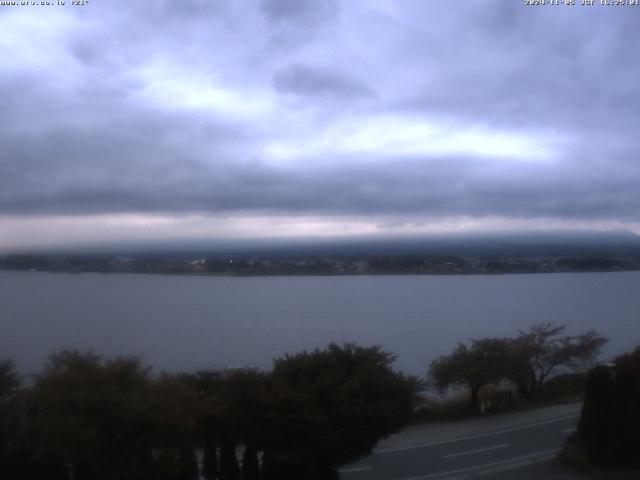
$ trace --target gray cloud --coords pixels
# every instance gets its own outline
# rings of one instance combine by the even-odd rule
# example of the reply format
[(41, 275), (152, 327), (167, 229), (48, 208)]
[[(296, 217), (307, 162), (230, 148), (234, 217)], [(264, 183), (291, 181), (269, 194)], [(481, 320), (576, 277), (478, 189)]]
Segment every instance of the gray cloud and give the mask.
[(108, 124), (110, 135), (106, 137), (99, 132), (81, 131), (75, 138), (65, 137), (63, 128), (35, 137), (17, 134), (4, 149), (0, 181), (0, 213), (36, 213), (75, 214), (145, 212), (210, 212), (214, 213), (257, 212), (296, 214), (344, 214), (365, 215), (390, 214), (441, 217), (451, 215), (572, 218), (601, 220), (611, 218), (638, 221), (640, 166), (623, 162), (624, 170), (608, 169), (608, 165), (595, 170), (585, 169), (578, 159), (560, 167), (553, 165), (502, 165), (490, 171), (478, 160), (455, 157), (418, 157), (401, 160), (377, 158), (374, 163), (344, 157), (330, 167), (320, 165), (303, 168), (277, 167), (258, 160), (234, 161), (232, 150), (225, 152), (224, 143), (241, 141), (243, 133), (203, 122), (199, 133), (194, 120), (189, 125), (192, 132), (178, 144), (186, 145), (204, 141), (205, 137), (219, 149), (209, 159), (195, 150), (173, 146), (169, 140), (171, 124), (181, 120), (169, 118), (155, 119), (142, 115), (127, 122)]
[(307, 22), (308, 21), (316, 22), (325, 20), (335, 15), (338, 8), (338, 3), (334, 0), (264, 0), (261, 7), (262, 11), (266, 16), (275, 21), (290, 21), (294, 22), (301, 21)]
[(164, 8), (168, 15), (173, 15), (189, 17), (206, 15), (209, 18), (228, 12), (228, 2), (220, 0), (212, 2), (208, 0), (184, 0), (177, 2), (168, 0), (164, 4)]
[(294, 64), (276, 72), (274, 78), (274, 87), (279, 91), (283, 93), (291, 93), (301, 95), (323, 95), (339, 97), (369, 97), (374, 95), (374, 90), (365, 83), (328, 69), (323, 69), (313, 68), (304, 64)]
[[(458, 41), (451, 45), (437, 42), (435, 46), (426, 48), (424, 57), (418, 59), (425, 71), (429, 70), (431, 53), (437, 54), (439, 73), (423, 83), (421, 92), (413, 92), (401, 101), (404, 108), (451, 113), (492, 121), (500, 125), (528, 127), (553, 124), (556, 129), (572, 129), (576, 127), (597, 128), (604, 118), (622, 123), (636, 110), (640, 99), (630, 80), (640, 74), (640, 66), (636, 53), (618, 47), (639, 34), (632, 30), (633, 19), (621, 12), (584, 8), (561, 10), (552, 13), (528, 10), (515, 3), (510, 7), (491, 9), (476, 9), (460, 31)], [(434, 44), (433, 32), (426, 29), (408, 42), (422, 41), (425, 45)]]
[[(635, 10), (599, 7), (540, 9), (499, 3), (428, 4), (418, 1), (365, 6), (359, 2), (252, 1), (240, 8), (231, 3), (194, 1), (155, 3), (116, 9), (103, 5), (40, 25), (34, 22), (35, 37), (43, 46), (0, 61), (0, 212), (21, 215), (162, 212), (180, 215), (195, 212), (239, 214), (328, 215), (443, 217), (452, 216), (640, 221), (640, 141), (635, 128), (640, 99), (635, 79), (640, 77)], [(324, 137), (348, 115), (357, 127), (379, 117), (407, 118), (402, 128), (425, 119), (463, 133), (476, 128), (529, 138), (561, 138), (548, 159), (521, 159), (489, 154), (491, 138), (481, 153), (438, 152), (341, 151), (338, 144), (330, 153), (313, 154), (312, 145), (285, 161), (271, 156), (268, 148), (273, 142), (305, 144)], [(9, 40), (20, 44), (23, 25), (6, 13), (0, 19)], [(389, 131), (373, 135), (399, 135), (394, 147), (410, 141), (390, 123)], [(377, 141), (372, 136), (354, 132), (354, 144)], [(286, 48), (272, 48), (278, 40), (286, 39)]]

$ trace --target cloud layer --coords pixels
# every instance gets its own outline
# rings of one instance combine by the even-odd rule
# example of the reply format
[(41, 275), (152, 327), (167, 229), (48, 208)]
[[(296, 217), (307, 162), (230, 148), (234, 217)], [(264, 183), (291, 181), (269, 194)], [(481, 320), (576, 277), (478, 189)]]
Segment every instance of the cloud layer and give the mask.
[[(526, 7), (519, 2), (326, 1), (274, 0), (239, 2), (187, 0), (145, 2), (116, 6), (97, 2), (84, 7), (0, 7), (0, 212), (0, 246), (31, 242), (40, 229), (23, 227), (74, 217), (93, 225), (101, 218), (166, 218), (166, 232), (195, 215), (216, 220), (220, 232), (233, 237), (231, 226), (252, 218), (264, 228), (254, 234), (270, 236), (284, 229), (310, 218), (329, 224), (323, 234), (350, 221), (392, 226), (396, 222), (449, 224), (463, 218), (480, 227), (483, 219), (500, 219), (505, 226), (528, 220), (539, 226), (564, 222), (601, 227), (614, 224), (635, 230), (640, 222), (640, 138), (637, 134), (640, 67), (637, 24), (640, 8), (593, 6)], [(82, 234), (81, 221), (68, 240)], [(5, 231), (22, 224), (22, 235)]]

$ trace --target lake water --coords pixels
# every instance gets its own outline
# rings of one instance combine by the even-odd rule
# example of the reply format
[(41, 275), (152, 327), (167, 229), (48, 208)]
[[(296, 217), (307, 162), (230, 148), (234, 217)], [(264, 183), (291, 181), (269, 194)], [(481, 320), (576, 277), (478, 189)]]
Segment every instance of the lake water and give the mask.
[(611, 339), (603, 354), (604, 359), (640, 344), (640, 272), (567, 274), (443, 276), (255, 277), (244, 278), (110, 274), (59, 274), (0, 271), (0, 357), (13, 357), (22, 372), (37, 372), (48, 353), (64, 348), (91, 349), (107, 355), (137, 354), (158, 370), (186, 370), (253, 365), (268, 369), (274, 356), (325, 346), (330, 342), (355, 342), (362, 345), (380, 345), (398, 355), (396, 367), (413, 374), (423, 374), (432, 358), (450, 351), (457, 342), (484, 336), (510, 336), (536, 322), (551, 321), (569, 324), (569, 332), (578, 333), (594, 328)]

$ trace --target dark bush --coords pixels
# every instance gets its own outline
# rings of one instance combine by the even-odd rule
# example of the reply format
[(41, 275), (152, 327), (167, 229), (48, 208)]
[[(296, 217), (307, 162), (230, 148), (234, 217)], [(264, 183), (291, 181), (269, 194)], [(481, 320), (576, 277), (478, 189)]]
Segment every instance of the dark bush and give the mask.
[(593, 464), (604, 466), (640, 466), (640, 346), (632, 353), (618, 357), (612, 366), (599, 366), (591, 370), (588, 375), (586, 396), (578, 429), (579, 438), (586, 444), (588, 457)]
[(564, 400), (572, 401), (577, 400), (583, 396), (586, 390), (587, 374), (582, 372), (578, 373), (567, 373), (558, 375), (549, 379), (539, 391), (535, 402), (541, 403), (556, 402)]

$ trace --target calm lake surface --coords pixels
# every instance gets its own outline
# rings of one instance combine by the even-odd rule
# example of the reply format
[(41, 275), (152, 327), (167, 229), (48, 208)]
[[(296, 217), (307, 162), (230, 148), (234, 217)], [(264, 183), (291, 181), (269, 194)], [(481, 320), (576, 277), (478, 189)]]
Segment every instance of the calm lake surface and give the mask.
[(158, 370), (186, 370), (253, 365), (268, 369), (274, 356), (325, 346), (330, 342), (355, 342), (362, 345), (380, 345), (398, 355), (396, 367), (410, 373), (423, 374), (432, 358), (450, 351), (457, 342), (484, 336), (508, 336), (537, 322), (551, 321), (567, 323), (574, 334), (594, 328), (611, 339), (602, 356), (604, 359), (640, 344), (640, 272), (475, 276), (250, 277), (246, 278), (110, 274), (59, 274), (0, 271), (0, 357), (12, 357), (24, 373), (37, 372), (48, 353), (64, 348), (91, 349), (107, 355), (137, 354)]

